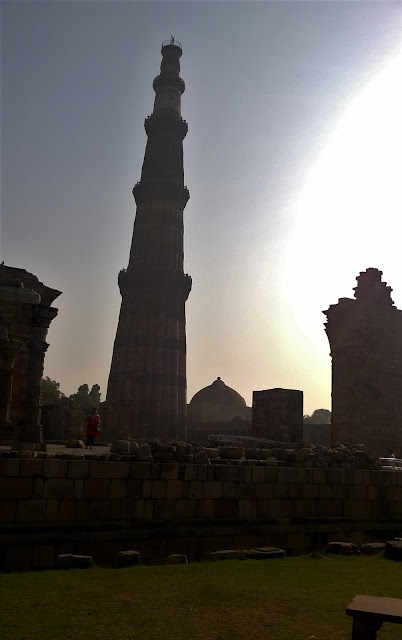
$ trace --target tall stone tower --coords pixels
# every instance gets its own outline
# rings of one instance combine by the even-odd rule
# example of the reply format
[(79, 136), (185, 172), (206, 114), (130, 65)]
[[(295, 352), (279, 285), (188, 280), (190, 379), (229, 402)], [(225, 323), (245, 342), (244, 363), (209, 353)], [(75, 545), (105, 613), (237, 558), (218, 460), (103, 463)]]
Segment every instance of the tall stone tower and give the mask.
[(402, 456), (402, 312), (395, 307), (390, 295), (392, 290), (382, 279), (382, 272), (377, 269), (369, 268), (358, 276), (354, 299), (342, 298), (325, 312), (327, 321), (325, 329), (330, 343), (332, 360), (332, 440), (342, 443), (362, 443), (380, 455), (386, 456), (389, 449), (393, 449), (398, 456)]
[(134, 186), (133, 193), (137, 207), (128, 267), (120, 272), (118, 280), (122, 301), (111, 366), (103, 422), (108, 434), (121, 437), (152, 438), (186, 438), (186, 359), (185, 304), (191, 289), (191, 278), (183, 272), (183, 212), (190, 195), (184, 184), (183, 161), (183, 141), (188, 129), (187, 124), (181, 117), (181, 97), (186, 87), (180, 76), (181, 45), (173, 39), (162, 44), (162, 60), (159, 74), (153, 81), (155, 96), (153, 114), (145, 119), (145, 129), (148, 137), (140, 181)]

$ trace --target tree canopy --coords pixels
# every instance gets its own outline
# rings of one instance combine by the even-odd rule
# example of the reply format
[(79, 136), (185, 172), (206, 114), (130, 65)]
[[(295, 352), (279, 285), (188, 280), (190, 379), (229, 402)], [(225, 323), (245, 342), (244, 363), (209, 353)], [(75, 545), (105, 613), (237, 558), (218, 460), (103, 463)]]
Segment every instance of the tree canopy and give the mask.
[(64, 395), (60, 390), (60, 383), (53, 380), (47, 376), (42, 379), (42, 399), (41, 401), (42, 405), (52, 404)]
[(86, 383), (79, 386), (77, 392), (69, 397), (73, 399), (84, 414), (87, 415), (91, 412), (92, 408), (99, 409), (101, 399), (100, 386), (96, 384), (92, 386), (91, 390), (89, 390), (89, 386)]
[(311, 416), (306, 414), (303, 418), (304, 423), (309, 424), (331, 424), (331, 411), (324, 409), (318, 409), (313, 412)]

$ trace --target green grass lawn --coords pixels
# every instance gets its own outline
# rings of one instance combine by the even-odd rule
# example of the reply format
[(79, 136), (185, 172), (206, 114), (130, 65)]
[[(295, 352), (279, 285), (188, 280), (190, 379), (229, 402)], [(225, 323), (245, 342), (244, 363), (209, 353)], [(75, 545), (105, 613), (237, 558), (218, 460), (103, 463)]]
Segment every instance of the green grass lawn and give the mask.
[[(357, 593), (402, 598), (402, 564), (377, 557), (357, 557), (327, 556), (322, 559), (303, 557), (264, 561), (259, 560), (208, 562), (171, 566), (142, 566), (116, 570), (110, 569), (75, 570), (6, 574), (0, 575), (0, 639), (5, 640), (121, 640), (260, 640), (305, 640), (313, 636), (319, 640), (351, 639), (352, 620), (345, 613), (346, 606)], [(402, 640), (402, 626), (385, 624), (378, 634), (378, 640)]]

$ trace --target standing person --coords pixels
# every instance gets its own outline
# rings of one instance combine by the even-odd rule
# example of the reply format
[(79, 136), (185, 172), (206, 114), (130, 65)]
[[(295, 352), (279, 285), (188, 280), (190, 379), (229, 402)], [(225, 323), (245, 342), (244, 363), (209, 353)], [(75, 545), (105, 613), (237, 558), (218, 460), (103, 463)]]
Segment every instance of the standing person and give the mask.
[(87, 423), (86, 434), (86, 444), (85, 449), (92, 448), (95, 438), (98, 437), (98, 428), (100, 424), (100, 417), (98, 413), (96, 408), (92, 408), (91, 414), (83, 421)]

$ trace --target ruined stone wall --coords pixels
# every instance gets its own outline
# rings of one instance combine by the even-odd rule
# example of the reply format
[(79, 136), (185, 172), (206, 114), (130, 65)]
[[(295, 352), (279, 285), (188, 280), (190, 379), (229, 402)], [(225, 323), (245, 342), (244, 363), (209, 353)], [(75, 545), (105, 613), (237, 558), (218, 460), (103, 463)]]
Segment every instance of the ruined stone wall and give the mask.
[(333, 540), (362, 542), (383, 539), (402, 532), (402, 473), (394, 472), (199, 465), (191, 465), (51, 459), (10, 459), (0, 460), (0, 569), (7, 570), (52, 567), (58, 553), (92, 554), (96, 563), (113, 562), (119, 550), (138, 549), (145, 561), (153, 561), (173, 553), (185, 553), (193, 560), (205, 557), (209, 552), (223, 548), (248, 548), (264, 545), (276, 545), (294, 553), (322, 546)]
[(332, 413), (333, 441), (340, 443), (355, 443), (360, 442), (380, 456), (387, 456), (389, 449), (393, 449), (398, 458), (402, 456), (402, 312), (395, 307), (390, 296), (392, 289), (381, 280), (382, 272), (371, 268), (360, 274), (357, 279), (358, 284), (355, 288), (355, 299), (342, 298), (323, 313), (327, 316), (326, 331), (331, 348), (332, 364)]

